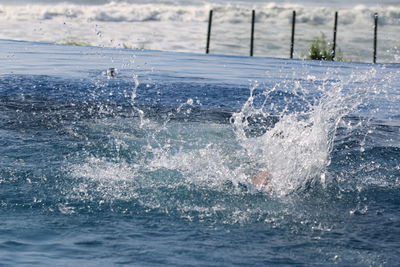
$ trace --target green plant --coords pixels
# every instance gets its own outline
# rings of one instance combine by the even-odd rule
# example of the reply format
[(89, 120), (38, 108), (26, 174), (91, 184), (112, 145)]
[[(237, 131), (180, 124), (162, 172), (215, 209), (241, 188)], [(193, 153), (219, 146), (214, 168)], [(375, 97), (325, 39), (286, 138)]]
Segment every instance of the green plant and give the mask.
[(122, 48), (127, 49), (132, 49), (133, 47), (131, 45), (124, 43), (122, 43)]
[(336, 54), (334, 59), (333, 54), (333, 47), (326, 41), (326, 37), (325, 34), (321, 33), (321, 36), (317, 38), (313, 39), (309, 49), (307, 58), (313, 60), (334, 60), (343, 61), (342, 53), (341, 53), (340, 49), (337, 49)]
[(313, 39), (313, 40), (309, 49), (308, 54), (308, 59), (317, 60), (332, 60), (332, 52), (329, 45), (327, 44), (326, 40), (326, 36), (322, 33), (320, 37)]
[(90, 46), (90, 43), (85, 42), (81, 41), (73, 40), (66, 40), (68, 39), (64, 40), (58, 43), (60, 44), (67, 45), (82, 46)]

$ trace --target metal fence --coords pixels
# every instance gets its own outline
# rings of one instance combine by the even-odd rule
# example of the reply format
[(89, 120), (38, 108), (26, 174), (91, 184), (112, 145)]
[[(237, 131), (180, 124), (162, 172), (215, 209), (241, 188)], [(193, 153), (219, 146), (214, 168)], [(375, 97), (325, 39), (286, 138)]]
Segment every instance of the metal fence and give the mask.
[[(335, 60), (336, 54), (337, 31), (338, 19), (338, 11), (335, 12), (333, 31), (333, 38), (331, 50), (330, 52), (331, 54), (330, 60)], [(374, 34), (373, 43), (373, 63), (376, 63), (377, 57), (377, 44), (378, 22), (378, 13), (374, 13), (374, 29), (373, 36)], [(290, 41), (290, 56), (291, 60), (293, 57), (295, 42), (296, 13), (295, 9), (292, 14), (291, 40)], [(253, 56), (254, 52), (254, 37), (255, 21), (256, 11), (252, 10), (251, 28), (250, 37), (250, 56)], [(206, 49), (206, 54), (210, 53), (211, 32), (212, 26), (213, 10), (210, 10), (209, 13), (208, 27)]]

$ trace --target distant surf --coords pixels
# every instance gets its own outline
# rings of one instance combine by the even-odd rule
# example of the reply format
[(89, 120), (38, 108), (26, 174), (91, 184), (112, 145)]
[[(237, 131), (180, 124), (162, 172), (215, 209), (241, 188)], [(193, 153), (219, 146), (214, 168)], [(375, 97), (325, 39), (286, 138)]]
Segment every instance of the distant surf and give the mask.
[(25, 1), (11, 2), (0, 5), (0, 22), (2, 26), (0, 38), (7, 39), (63, 43), (99, 46), (204, 53), (208, 15), (209, 10), (213, 9), (214, 13), (210, 52), (218, 54), (249, 55), (251, 10), (256, 9), (255, 49), (254, 56), (280, 57), (285, 58), (289, 56), (291, 21), (292, 11), (297, 10), (297, 20), (295, 44), (295, 58), (304, 58), (312, 40), (324, 33), (330, 43), (332, 35), (334, 12), (339, 10), (338, 47), (343, 53), (344, 60), (372, 62), (373, 34), (373, 13), (378, 12), (379, 22), (378, 62), (399, 62), (397, 33), (400, 22), (400, 4), (391, 0), (377, 6), (373, 1), (350, 2), (346, 1), (335, 1), (328, 4), (322, 4), (318, 1), (286, 1), (278, 3), (264, 3), (260, 1), (251, 2), (221, 1), (88, 1), (81, 2), (75, 1), (40, 1)]

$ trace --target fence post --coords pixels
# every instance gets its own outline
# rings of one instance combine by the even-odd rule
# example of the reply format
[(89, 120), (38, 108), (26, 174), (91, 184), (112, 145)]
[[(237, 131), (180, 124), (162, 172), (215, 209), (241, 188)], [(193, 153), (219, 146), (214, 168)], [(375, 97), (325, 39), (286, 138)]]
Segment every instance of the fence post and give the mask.
[(294, 45), (295, 26), (296, 16), (296, 11), (293, 11), (292, 21), (292, 25), (291, 40), (290, 54), (290, 58), (293, 59)]
[(336, 41), (337, 31), (338, 15), (338, 11), (336, 11), (335, 14), (334, 27), (333, 38), (332, 55), (332, 60), (336, 59), (335, 58), (336, 52)]
[(250, 49), (250, 56), (253, 56), (254, 38), (254, 34), (255, 18), (255, 10), (252, 10), (252, 17), (251, 32)]
[(206, 50), (206, 54), (210, 53), (209, 52), (210, 41), (211, 31), (212, 20), (213, 10), (210, 10), (209, 14), (208, 29), (207, 39)]
[(377, 51), (377, 36), (378, 20), (378, 13), (376, 13), (375, 12), (374, 17), (374, 46), (373, 63), (376, 63)]

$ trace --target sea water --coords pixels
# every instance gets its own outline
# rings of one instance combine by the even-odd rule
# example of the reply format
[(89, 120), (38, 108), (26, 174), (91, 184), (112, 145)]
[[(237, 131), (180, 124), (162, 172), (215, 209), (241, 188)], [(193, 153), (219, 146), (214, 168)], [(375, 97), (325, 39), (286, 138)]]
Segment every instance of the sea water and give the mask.
[[(75, 265), (194, 266), (338, 265), (395, 266), (399, 263), (400, 211), (400, 118), (399, 67), (395, 65), (327, 62), (147, 51), (93, 47), (80, 47), (1, 40), (0, 45), (0, 167), (0, 262), (5, 265)], [(251, 185), (251, 178), (263, 171), (269, 172), (270, 182), (267, 189)]]
[(292, 15), (293, 9), (297, 12), (294, 58), (306, 58), (312, 41), (325, 35), (327, 42), (332, 43), (335, 10), (339, 12), (337, 40), (337, 52), (343, 60), (350, 61), (372, 62), (374, 43), (374, 12), (379, 13), (377, 62), (399, 62), (398, 30), (400, 23), (400, 3), (396, 0), (347, 1), (343, 0), (327, 1), (308, 0), (264, 1), (193, 0), (189, 1), (176, 0), (172, 1), (156, 0), (151, 1), (137, 0), (116, 1), (98, 0), (72, 1), (46, 0), (37, 1), (27, 0), (0, 1), (0, 38), (7, 39), (50, 42), (113, 47), (204, 53), (205, 49), (209, 10), (214, 10), (210, 49), (211, 54), (249, 55), (250, 48), (251, 10), (256, 10), (254, 56), (263, 56), (288, 58), (290, 54)]

